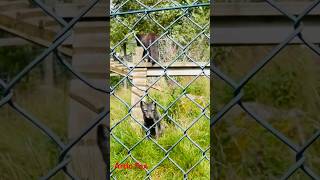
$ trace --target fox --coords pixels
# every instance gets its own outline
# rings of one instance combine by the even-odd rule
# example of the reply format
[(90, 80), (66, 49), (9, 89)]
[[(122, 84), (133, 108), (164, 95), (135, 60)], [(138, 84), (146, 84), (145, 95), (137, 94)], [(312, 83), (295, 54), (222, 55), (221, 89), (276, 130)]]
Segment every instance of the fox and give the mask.
[[(155, 102), (145, 103), (147, 102), (141, 101), (140, 104), (141, 109), (143, 114), (144, 124), (145, 127), (148, 128), (148, 129), (158, 121), (160, 116), (158, 111), (157, 110), (157, 106)], [(150, 129), (150, 134), (154, 137), (159, 138), (161, 135), (163, 131), (163, 127), (162, 127), (160, 122), (157, 123), (157, 124)], [(147, 131), (146, 134), (148, 134)]]
[(101, 124), (99, 124), (97, 128), (97, 143), (103, 158), (105, 165), (106, 163), (107, 171), (107, 175), (109, 175), (110, 167), (109, 161), (110, 151), (110, 146), (108, 142), (108, 140), (109, 142), (107, 132), (109, 128), (105, 125)]
[[(154, 42), (160, 37), (154, 33), (147, 33), (145, 34), (137, 34), (137, 38), (142, 42), (140, 43), (137, 39), (137, 46), (142, 46), (142, 43), (147, 49), (149, 46), (151, 47), (147, 50), (144, 50), (143, 53), (142, 57), (144, 57), (149, 51), (149, 55), (147, 59), (149, 63), (150, 61), (153, 66), (155, 63), (155, 61), (159, 62), (159, 47), (158, 42)], [(153, 42), (154, 44), (151, 46), (150, 46)], [(151, 58), (152, 56), (152, 60)]]

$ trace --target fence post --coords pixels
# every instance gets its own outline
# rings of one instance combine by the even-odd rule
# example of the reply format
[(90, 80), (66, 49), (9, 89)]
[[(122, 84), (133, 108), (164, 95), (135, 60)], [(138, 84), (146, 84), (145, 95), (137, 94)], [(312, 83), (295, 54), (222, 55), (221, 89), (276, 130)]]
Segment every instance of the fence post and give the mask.
[[(132, 108), (132, 114), (131, 112), (132, 117), (133, 117), (141, 123), (143, 123), (143, 117), (142, 112), (140, 108), (140, 102), (138, 103), (136, 103), (140, 100), (144, 93), (144, 89), (145, 91), (147, 87), (147, 68), (143, 67), (144, 68), (139, 67), (138, 69), (138, 67), (134, 69), (132, 75), (132, 79), (133, 85), (131, 91), (131, 105), (137, 104)], [(138, 64), (141, 59), (143, 52), (143, 48), (141, 47), (136, 47), (135, 54), (133, 57), (133, 63), (134, 65)], [(133, 121), (131, 121), (134, 127), (138, 124)], [(144, 63), (139, 63), (142, 64)]]
[[(78, 22), (74, 29), (73, 40), (73, 50), (72, 65), (75, 70), (82, 73), (91, 82), (95, 85), (103, 89), (107, 86), (107, 70), (106, 47), (107, 35), (105, 30), (107, 23), (103, 21), (95, 22), (94, 20), (89, 22)], [(102, 111), (107, 104), (107, 95), (96, 91), (86, 85), (81, 81), (76, 78), (71, 81), (70, 90), (70, 102), (68, 132), (69, 141), (73, 140), (77, 137), (91, 124), (98, 113)], [(70, 154), (72, 159), (71, 168), (80, 179), (91, 179), (104, 180), (106, 177), (106, 167), (102, 160), (102, 156), (97, 145), (96, 133), (96, 128), (94, 128), (76, 145), (71, 149)], [(103, 124), (108, 121), (103, 120)]]

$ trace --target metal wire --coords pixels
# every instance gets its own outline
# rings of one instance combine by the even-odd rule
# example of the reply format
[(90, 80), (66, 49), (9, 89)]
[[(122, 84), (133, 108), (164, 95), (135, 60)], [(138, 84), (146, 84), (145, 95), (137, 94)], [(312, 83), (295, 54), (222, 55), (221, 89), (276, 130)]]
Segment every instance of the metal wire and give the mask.
[[(204, 6), (209, 6), (209, 3), (199, 3), (195, 2), (189, 5), (184, 5), (174, 2), (175, 6), (163, 8), (152, 8), (127, 12), (120, 12), (119, 9), (111, 13), (112, 18), (118, 22), (124, 24), (117, 16), (125, 16), (131, 14), (143, 14), (137, 22), (131, 27), (127, 27), (130, 33), (134, 34), (133, 30), (138, 23), (144, 18), (148, 18), (163, 30), (161, 37), (165, 36), (176, 44), (182, 50), (178, 57), (174, 59), (171, 64), (164, 66), (160, 63), (156, 63), (163, 69), (163, 73), (143, 92), (145, 92), (140, 101), (147, 96), (157, 103), (163, 109), (163, 113), (159, 120), (162, 121), (166, 115), (177, 127), (183, 131), (183, 135), (171, 148), (166, 149), (159, 144), (156, 140), (152, 140), (165, 154), (162, 160), (155, 166), (146, 171), (146, 179), (150, 179), (150, 174), (167, 159), (175, 165), (182, 173), (184, 179), (188, 179), (188, 174), (200, 163), (205, 160), (210, 161), (206, 154), (211, 147), (203, 148), (192, 139), (188, 134), (188, 130), (198, 122), (201, 117), (209, 118), (205, 111), (209, 108), (209, 104), (205, 106), (201, 106), (194, 100), (187, 95), (186, 90), (191, 84), (201, 76), (210, 77), (204, 73), (204, 66), (199, 64), (198, 62), (187, 54), (188, 48), (196, 40), (198, 36), (203, 35), (209, 40), (209, 35), (205, 33), (209, 27), (209, 23), (203, 26), (196, 23), (188, 14), (188, 10)], [(274, 128), (265, 120), (249, 110), (242, 102), (243, 93), (243, 87), (280, 52), (290, 43), (290, 41), (297, 37), (316, 54), (320, 55), (320, 50), (318, 46), (312, 43), (302, 35), (303, 25), (303, 18), (320, 3), (320, 0), (315, 1), (311, 4), (298, 16), (291, 15), (286, 10), (279, 6), (272, 0), (265, 0), (269, 5), (277, 10), (293, 22), (293, 32), (277, 46), (254, 68), (237, 84), (230, 78), (223, 74), (215, 65), (211, 66), (210, 71), (218, 76), (233, 88), (234, 92), (234, 96), (231, 101), (216, 114), (210, 116), (211, 126), (211, 130), (233, 106), (238, 105), (261, 125), (296, 153), (296, 162), (283, 174), (282, 179), (287, 179), (295, 172), (300, 169), (312, 179), (320, 179), (319, 175), (314, 172), (306, 165), (304, 154), (308, 147), (320, 137), (320, 129), (302, 146), (296, 144)], [(63, 27), (49, 47), (9, 82), (7, 83), (0, 78), (0, 89), (2, 93), (0, 101), (0, 108), (5, 105), (9, 106), (16, 112), (21, 115), (28, 121), (37, 127), (53, 141), (60, 149), (61, 153), (58, 164), (45, 176), (40, 179), (49, 179), (62, 170), (66, 175), (72, 179), (79, 179), (66, 167), (71, 161), (68, 153), (78, 142), (109, 114), (109, 109), (106, 109), (99, 113), (90, 126), (82, 132), (80, 136), (67, 144), (63, 143), (57, 135), (48, 127), (14, 102), (13, 95), (13, 90), (23, 77), (43, 61), (51, 53), (55, 52), (60, 45), (70, 36), (70, 29), (100, 0), (93, 0), (88, 3), (86, 8), (76, 17), (67, 23), (46, 8), (38, 0), (33, 1), (50, 16), (54, 17)], [(153, 18), (147, 15), (160, 11), (167, 11), (170, 10), (178, 10), (182, 12), (181, 18), (183, 17), (188, 19), (190, 23), (197, 27), (200, 27), (200, 32), (189, 42), (183, 45), (170, 36), (170, 27), (164, 27)], [(189, 169), (184, 169), (169, 156), (172, 149), (178, 145), (183, 139), (187, 139), (202, 152), (202, 156), (196, 164)], [(170, 109), (182, 96), (196, 104), (202, 113), (186, 128), (182, 127), (168, 113)], [(149, 96), (148, 91), (163, 77), (168, 78), (176, 85), (182, 89), (182, 93), (172, 102), (166, 107), (164, 107)], [(185, 55), (189, 61), (198, 65), (202, 72), (198, 75), (187, 85), (183, 86), (168, 74), (168, 70), (172, 64), (178, 60), (179, 57)], [(115, 94), (118, 86), (127, 79), (133, 87), (139, 88), (129, 79), (132, 72), (143, 61), (143, 57), (134, 67), (129, 67), (121, 58), (117, 57), (115, 49), (122, 43), (120, 42), (111, 49), (111, 54), (118, 61), (128, 68), (128, 73), (114, 86), (109, 89), (101, 89), (94, 86), (72, 68), (61, 56), (57, 55), (59, 60), (65, 67), (82, 81), (90, 87), (100, 92), (109, 93), (118, 99), (122, 99)], [(143, 128), (149, 131), (151, 127), (148, 129), (130, 114), (132, 109), (136, 104), (128, 105), (123, 99), (122, 101), (128, 108), (128, 115), (111, 127), (111, 135), (114, 140), (123, 145), (127, 149), (128, 155), (120, 162), (124, 162), (129, 157), (136, 159), (130, 152), (148, 136), (146, 135), (131, 147), (127, 147), (112, 131), (129, 116)], [(110, 173), (111, 178), (117, 179), (112, 173), (114, 169)], [(175, 20), (170, 26), (174, 25), (179, 20)], [(151, 47), (145, 47), (146, 51)], [(125, 41), (128, 35), (122, 40)]]
[[(137, 146), (147, 139), (150, 133), (150, 129), (154, 127), (159, 122), (163, 122), (165, 118), (169, 119), (177, 129), (184, 133), (169, 149), (164, 147), (155, 139), (151, 138), (151, 142), (155, 144), (164, 154), (160, 161), (148, 169), (145, 169), (145, 179), (152, 179), (151, 175), (158, 167), (162, 166), (165, 160), (171, 161), (173, 165), (181, 171), (182, 175), (181, 179), (188, 179), (188, 175), (203, 161), (209, 161), (209, 157), (206, 155), (210, 148), (209, 146), (204, 148), (199, 145), (189, 134), (189, 130), (202, 118), (209, 120), (208, 109), (209, 111), (209, 104), (201, 105), (188, 95), (186, 90), (200, 77), (205, 77), (209, 80), (209, 75), (205, 73), (205, 67), (209, 65), (209, 58), (205, 60), (206, 64), (199, 64), (199, 60), (196, 60), (188, 54), (191, 45), (201, 36), (208, 42), (208, 53), (209, 51), (209, 22), (203, 25), (198, 24), (194, 18), (188, 15), (190, 11), (201, 7), (207, 7), (210, 5), (209, 1), (205, 3), (199, 3), (197, 0), (190, 4), (181, 4), (174, 0), (170, 0), (171, 5), (168, 7), (155, 8), (156, 5), (163, 1), (158, 1), (152, 6), (148, 6), (139, 1), (138, 3), (143, 7), (142, 9), (123, 12), (119, 10), (130, 1), (126, 1), (117, 7), (111, 10), (111, 20), (114, 20), (115, 24), (122, 24), (128, 31), (121, 40), (117, 41), (111, 49), (111, 57), (127, 69), (129, 70), (124, 76), (111, 87), (111, 96), (118, 100), (128, 109), (127, 113), (123, 118), (114, 120), (115, 122), (111, 129), (110, 135), (113, 140), (120, 145), (127, 151), (127, 155), (123, 159), (119, 160), (119, 164), (125, 162), (128, 158), (132, 158), (135, 162), (139, 162), (132, 152)], [(148, 53), (137, 62), (130, 66), (120, 57), (116, 51), (124, 42), (129, 41), (129, 37), (133, 36), (137, 41), (141, 41), (136, 36), (136, 28), (143, 19), (146, 19), (155, 26), (159, 27), (161, 33), (157, 39), (152, 44), (147, 47), (143, 47)], [(169, 156), (170, 154), (177, 145), (185, 139), (192, 143), (195, 148), (199, 149), (199, 153), (201, 157), (191, 168), (185, 169)], [(142, 101), (146, 96), (161, 108), (162, 113), (158, 121), (154, 123), (151, 127), (145, 127), (132, 113), (133, 108)], [(140, 67), (145, 58), (150, 57), (158, 67), (162, 69), (161, 75), (154, 77), (154, 81), (147, 85), (146, 89), (142, 89), (130, 78), (134, 70)], [(165, 107), (149, 94), (150, 90), (155, 84), (159, 82), (161, 78), (165, 78), (181, 89), (181, 94), (179, 95)], [(181, 98), (185, 98), (196, 105), (200, 112), (187, 127), (182, 127), (176, 119), (170, 115), (169, 110), (176, 105)], [(151, 46), (164, 38), (168, 39), (180, 49), (179, 54), (166, 65), (153, 59), (149, 52)], [(168, 74), (168, 72), (174, 63), (178, 62), (182, 56), (186, 58), (188, 62), (195, 64), (196, 68), (202, 72), (196, 75), (186, 86), (181, 85), (173, 76)], [(124, 143), (125, 139), (117, 136), (114, 132), (127, 118), (130, 118), (143, 129), (148, 132), (133, 145), (131, 147)], [(184, 44), (180, 43), (171, 36), (172, 27), (179, 23), (183, 17), (190, 22), (190, 26), (197, 28), (197, 32), (192, 39)], [(118, 88), (126, 81), (132, 86), (144, 92), (137, 102), (133, 104), (128, 103), (117, 94)], [(158, 12), (172, 11), (179, 12), (179, 16), (170, 22), (165, 27), (159, 23), (157, 17), (152, 16), (153, 13)], [(134, 23), (129, 25), (124, 22), (127, 16), (134, 16), (138, 18)], [(112, 179), (116, 179), (120, 178), (115, 173), (116, 168), (112, 167), (110, 175)], [(111, 151), (113, 153), (119, 153)]]
[[(238, 84), (232, 79), (220, 71), (216, 65), (212, 63), (211, 68), (211, 73), (215, 74), (226, 83), (233, 89), (234, 96), (224, 107), (219, 110), (217, 114), (211, 115), (211, 132), (215, 127), (216, 123), (217, 123), (223, 118), (225, 114), (235, 106), (238, 105), (251, 117), (256, 120), (258, 124), (259, 124), (268, 131), (281, 141), (289, 148), (295, 152), (296, 156), (296, 161), (287, 171), (283, 173), (282, 179), (289, 179), (296, 171), (301, 170), (312, 179), (319, 180), (320, 176), (308, 167), (305, 160), (304, 153), (312, 143), (316, 141), (320, 136), (320, 130), (318, 130), (311, 138), (306, 141), (304, 145), (300, 146), (294, 143), (288, 138), (283, 134), (274, 128), (265, 120), (247, 108), (242, 102), (242, 97), (244, 96), (244, 92), (243, 87), (260, 71), (278, 54), (295, 38), (297, 37), (310, 49), (317, 54), (320, 55), (320, 48), (316, 45), (309, 42), (309, 40), (304, 37), (302, 33), (303, 29), (303, 18), (307, 16), (313, 9), (317, 7), (320, 2), (320, 0), (314, 1), (309, 5), (297, 16), (293, 15), (286, 11), (285, 7), (279, 6), (275, 1), (271, 0), (265, 0), (269, 5), (286, 17), (292, 21), (293, 31), (279, 44), (262, 59), (254, 68), (250, 70)], [(211, 47), (215, 46), (211, 41)]]
[(106, 118), (109, 113), (110, 109), (105, 109), (96, 116), (91, 122), (92, 122), (86, 129), (81, 132), (79, 136), (72, 141), (67, 144), (63, 143), (58, 135), (54, 132), (48, 127), (17, 104), (15, 102), (13, 98), (13, 91), (15, 87), (20, 81), (25, 76), (32, 70), (38, 66), (51, 52), (57, 55), (58, 59), (66, 69), (77, 77), (81, 81), (93, 89), (107, 94), (110, 91), (107, 89), (101, 89), (93, 85), (88, 81), (80, 74), (71, 67), (67, 62), (63, 60), (63, 57), (59, 55), (57, 48), (71, 35), (71, 30), (75, 24), (97, 4), (100, 0), (92, 0), (87, 3), (86, 7), (82, 9), (80, 13), (69, 22), (68, 23), (58, 16), (48, 8), (42, 2), (37, 0), (33, 0), (35, 4), (45, 12), (49, 16), (53, 17), (62, 27), (62, 28), (57, 34), (52, 43), (48, 48), (29, 64), (10, 81), (7, 84), (4, 80), (0, 79), (0, 90), (1, 94), (0, 101), (0, 108), (5, 105), (9, 106), (17, 113), (24, 117), (28, 121), (35, 126), (47, 136), (59, 147), (60, 151), (60, 156), (57, 165), (52, 169), (44, 176), (39, 179), (47, 180), (55, 176), (58, 172), (62, 171), (71, 179), (79, 179), (70, 169), (66, 168), (71, 161), (71, 158), (67, 155), (73, 147), (86, 135), (95, 128), (96, 125)]

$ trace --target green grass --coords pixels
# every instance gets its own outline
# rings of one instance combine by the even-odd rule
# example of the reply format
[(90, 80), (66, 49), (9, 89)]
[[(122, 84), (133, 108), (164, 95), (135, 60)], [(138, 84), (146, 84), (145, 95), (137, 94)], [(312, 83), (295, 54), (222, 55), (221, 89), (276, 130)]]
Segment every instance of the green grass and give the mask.
[[(47, 174), (58, 162), (59, 153), (56, 145), (36, 127), (10, 107), (6, 105), (0, 108), (0, 179), (7, 180), (36, 179)], [(38, 119), (40, 122), (48, 127), (60, 137), (65, 140), (67, 136), (67, 126), (68, 96), (64, 88), (66, 79), (64, 76), (59, 76), (59, 85), (53, 88), (43, 88), (42, 73), (43, 62), (26, 75), (13, 89), (14, 96), (13, 101), (30, 114)], [(20, 47), (4, 47), (0, 48), (0, 70), (1, 78), (5, 78), (10, 77), (11, 80), (26, 66), (40, 53), (42, 49), (36, 46), (31, 45)], [(62, 173), (58, 173), (53, 179), (64, 179), (65, 177)], [(0, 100), (3, 94), (0, 88)]]
[[(290, 139), (295, 144), (302, 146), (320, 127), (319, 115), (320, 101), (319, 57), (304, 48), (300, 46), (291, 46), (286, 48), (279, 54), (244, 87), (244, 93), (243, 102), (252, 102), (262, 104), (268, 107), (272, 107), (277, 110), (284, 112), (269, 119), (265, 119), (263, 115), (259, 115), (277, 130)], [(227, 113), (226, 117), (216, 124), (214, 131), (211, 147), (214, 148), (213, 157), (217, 163), (212, 167), (216, 175), (215, 178), (226, 179), (246, 179), (251, 180), (278, 179), (295, 163), (295, 153), (286, 145), (261, 126), (244, 112), (238, 109), (238, 113)], [(272, 47), (237, 47), (228, 49), (223, 55), (217, 54), (216, 62), (223, 72), (227, 74), (238, 82), (252, 69), (255, 65), (260, 60), (270, 51)], [(212, 105), (215, 113), (225, 105), (233, 96), (230, 88), (218, 78), (214, 76), (214, 87), (213, 91), (215, 97)], [(305, 151), (306, 163), (315, 173), (320, 174), (320, 160), (318, 156), (320, 152), (319, 139)], [(291, 177), (293, 179), (310, 179), (300, 172)], [(300, 114), (289, 116), (289, 112), (303, 112)], [(235, 107), (232, 111), (236, 112)], [(260, 108), (260, 114), (263, 109)]]
[[(0, 179), (20, 180), (23, 179), (36, 179), (47, 174), (56, 164), (59, 155), (57, 146), (47, 137), (34, 126), (13, 110), (7, 105), (0, 109)], [(47, 91), (43, 89), (36, 89), (22, 90), (17, 87), (15, 102), (50, 128), (61, 137), (66, 137), (66, 109), (66, 95), (60, 90)], [(63, 179), (65, 176), (60, 173), (53, 178), (57, 179)]]
[[(160, 147), (148, 139), (145, 139), (140, 143), (131, 151), (131, 155), (139, 161), (147, 164), (149, 170), (157, 166), (150, 175), (152, 179), (181, 179), (183, 174), (168, 158), (164, 158), (165, 154)], [(192, 167), (201, 159), (202, 155), (201, 151), (189, 140), (185, 137), (171, 150), (168, 156), (185, 171), (189, 170)], [(168, 113), (178, 124), (184, 128), (189, 127), (193, 120), (201, 114), (201, 110), (193, 103), (185, 97), (179, 100), (169, 109)], [(126, 147), (131, 148), (144, 137), (144, 132), (140, 129), (133, 128), (132, 125), (133, 120), (129, 117), (115, 127), (112, 132)], [(161, 79), (155, 86), (161, 87), (161, 91), (151, 89), (149, 95), (164, 107), (166, 107), (174, 101), (182, 92), (182, 90), (172, 85), (169, 85), (165, 79)], [(202, 149), (206, 149), (209, 145), (210, 141), (209, 125), (209, 121), (206, 117), (202, 116), (187, 132), (188, 136), (198, 144)], [(168, 118), (164, 118), (161, 122), (165, 127), (164, 133), (157, 141), (160, 146), (167, 150), (174, 146), (183, 136), (183, 132), (172, 123), (170, 123)], [(199, 78), (186, 90), (187, 94), (194, 96), (196, 102), (203, 106), (209, 104), (209, 80), (206, 78)], [(111, 98), (111, 126), (123, 118), (128, 113), (128, 109), (118, 100), (113, 95)], [(111, 169), (113, 169), (115, 164), (121, 161), (127, 157), (128, 151), (119, 143), (113, 138), (111, 138)], [(210, 166), (208, 160), (205, 159), (200, 163), (188, 174), (188, 178), (193, 179), (209, 179)], [(119, 179), (142, 179), (146, 177), (146, 172), (139, 169), (128, 170), (116, 169), (113, 176)], [(116, 94), (129, 104), (131, 91), (130, 89), (120, 88), (116, 90)], [(191, 78), (181, 78), (176, 80), (184, 86), (193, 79)], [(135, 163), (134, 159), (130, 157), (122, 163)], [(160, 108), (160, 113), (163, 114), (164, 110)], [(209, 108), (207, 108), (206, 114), (209, 115)], [(205, 153), (209, 156), (210, 152)], [(161, 162), (159, 166), (156, 165)]]

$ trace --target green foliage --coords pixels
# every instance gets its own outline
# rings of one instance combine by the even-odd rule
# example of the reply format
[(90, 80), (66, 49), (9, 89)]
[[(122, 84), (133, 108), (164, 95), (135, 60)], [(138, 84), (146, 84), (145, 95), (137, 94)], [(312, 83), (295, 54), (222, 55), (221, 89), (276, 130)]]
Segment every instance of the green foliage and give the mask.
[[(209, 7), (198, 7), (189, 9), (185, 12), (181, 10), (177, 10), (150, 12), (145, 17), (143, 13), (115, 17), (111, 19), (111, 47), (113, 47), (115, 52), (120, 53), (122, 50), (123, 43), (127, 43), (127, 54), (134, 54), (134, 48), (137, 46), (134, 38), (134, 33), (148, 33), (152, 32), (161, 35), (167, 33), (159, 42), (160, 59), (164, 62), (170, 62), (178, 57), (177, 56), (183, 53), (182, 57), (179, 57), (178, 61), (188, 60), (187, 55), (197, 61), (208, 61), (209, 57), (209, 43), (207, 38), (203, 34), (195, 39), (198, 34), (204, 30), (198, 27), (200, 26), (205, 28), (205, 33), (209, 35), (208, 28), (204, 26), (209, 23)], [(198, 120), (187, 132), (188, 134), (201, 148), (206, 149), (209, 145), (209, 121), (202, 113), (197, 104), (205, 107), (209, 102), (209, 79), (201, 77), (191, 84), (187, 89), (183, 90), (168, 79), (162, 78), (157, 84), (160, 90), (150, 89), (148, 95), (166, 109), (158, 108), (161, 114), (167, 113), (162, 122), (165, 127), (165, 132), (159, 140), (159, 144), (167, 150), (171, 147), (183, 136), (183, 132), (171, 122), (170, 118), (173, 118), (178, 124), (184, 128), (189, 127), (193, 121)], [(133, 128), (134, 121), (130, 116), (126, 117), (129, 110), (117, 97), (111, 95), (111, 126), (117, 125), (111, 132), (127, 147), (130, 148), (136, 144), (146, 134), (139, 128)], [(201, 158), (202, 154), (189, 140), (184, 139), (170, 152), (170, 157), (176, 162), (186, 171), (192, 167)], [(131, 151), (133, 156), (142, 162), (147, 163), (150, 169), (160, 162), (165, 155), (163, 151), (151, 141), (144, 140)], [(178, 179), (182, 177), (181, 171), (166, 159), (161, 165), (154, 170), (151, 174), (152, 179)], [(111, 167), (118, 162), (125, 158), (128, 154), (127, 150), (113, 138), (111, 138)], [(192, 0), (164, 1), (149, 0), (151, 1), (140, 1), (151, 8), (161, 8), (165, 7), (192, 4)], [(209, 179), (209, 162), (206, 159), (187, 175), (191, 179)], [(119, 0), (115, 0), (112, 5), (121, 12), (147, 9), (134, 0), (126, 2)], [(140, 170), (115, 170), (114, 175), (120, 179), (141, 179), (145, 178), (145, 172)], [(118, 87), (115, 94), (128, 104), (131, 104), (130, 97), (131, 91), (122, 87)], [(186, 87), (188, 83), (192, 81), (192, 78), (175, 78), (182, 86)], [(189, 45), (184, 49), (179, 48), (170, 38), (182, 46)], [(125, 162), (135, 162), (130, 156)], [(117, 82), (116, 78), (112, 79), (113, 85)], [(196, 103), (189, 101), (188, 97), (193, 99)], [(209, 117), (209, 107), (205, 113)], [(201, 0), (197, 3), (209, 2)], [(117, 124), (117, 123), (123, 119), (123, 123)], [(196, 22), (199, 25), (194, 25), (192, 21)], [(115, 47), (119, 42), (119, 46)]]
[[(9, 179), (13, 180), (30, 179), (36, 179), (47, 174), (58, 162), (57, 159), (59, 155), (59, 148), (46, 136), (37, 128), (21, 116), (14, 111), (9, 106), (5, 106), (0, 109), (0, 133), (1, 137), (0, 142), (0, 179)], [(21, 89), (17, 88), (16, 92), (19, 96), (16, 101), (18, 105), (24, 107), (26, 111), (34, 115), (39, 119), (41, 119), (41, 123), (45, 124), (61, 137), (65, 140), (67, 136), (66, 121), (67, 117), (66, 106), (67, 94), (63, 94), (61, 90), (51, 91), (42, 91)], [(60, 173), (54, 177), (56, 179), (63, 179), (66, 177)]]
[[(184, 16), (184, 12), (181, 10), (172, 10), (168, 11), (160, 11), (149, 13), (148, 15), (144, 16), (144, 14), (131, 14), (124, 16), (117, 16), (111, 20), (111, 47), (113, 47), (127, 36), (129, 37), (123, 42), (127, 42), (127, 46), (129, 54), (130, 54), (135, 46), (135, 41), (134, 36), (130, 33), (147, 33), (152, 32), (160, 35), (168, 31), (168, 35), (174, 38), (179, 44), (185, 45), (191, 41), (201, 30), (196, 26), (188, 19)], [(209, 7), (199, 7), (195, 8), (190, 8), (186, 13), (191, 19), (201, 26), (203, 26), (209, 22)], [(133, 11), (136, 10), (147, 9), (134, 1), (129, 1), (124, 4), (119, 10), (119, 12)], [(160, 3), (156, 4), (159, 1), (153, 0), (149, 1), (140, 1), (149, 7), (156, 8), (161, 8), (166, 7), (173, 6), (173, 3), (169, 1), (164, 1)], [(123, 1), (113, 1), (115, 8), (119, 7)], [(183, 1), (175, 1), (176, 3), (180, 3), (181, 5), (185, 5), (192, 2), (181, 0)], [(116, 50), (118, 53), (122, 50), (119, 46)], [(173, 24), (172, 24), (176, 19), (180, 19)], [(198, 3), (204, 2), (208, 2), (206, 1), (202, 1)], [(161, 26), (157, 25), (158, 22)], [(140, 19), (143, 15), (144, 17), (141, 19)]]
[[(112, 87), (116, 85), (121, 79), (122, 81), (123, 76), (111, 76), (110, 79), (110, 84)], [(116, 87), (119, 88), (119, 87), (120, 86)]]
[(33, 60), (37, 51), (31, 46), (26, 46), (24, 47), (14, 47), (16, 48), (8, 47), (4, 47), (0, 48), (0, 60), (1, 58), (0, 65), (0, 72), (4, 73), (10, 77), (11, 77), (15, 75), (19, 72), (32, 60)]
[[(318, 116), (320, 87), (319, 70), (314, 55), (300, 46), (288, 46), (283, 52), (279, 54), (244, 86), (244, 93), (243, 102), (253, 102), (263, 104), (283, 113), (274, 115), (270, 118), (266, 119), (263, 114), (264, 108), (257, 108), (254, 112), (269, 123), (277, 130), (283, 134), (296, 144), (301, 145), (314, 134), (319, 126)], [(214, 128), (214, 134), (211, 141), (214, 142), (211, 147), (215, 147), (213, 155), (216, 160), (216, 163), (213, 168), (218, 177), (224, 179), (277, 179), (283, 175), (295, 161), (295, 154), (287, 146), (245, 113), (236, 107), (229, 111), (225, 116)], [(215, 60), (220, 69), (230, 77), (238, 82), (262, 59), (271, 48), (269, 47), (234, 47), (231, 49), (220, 49)], [(214, 103), (214, 107), (219, 106), (219, 111), (233, 96), (233, 90), (215, 77), (213, 93), (217, 95)], [(308, 164), (315, 172), (319, 174), (320, 161), (317, 157), (320, 151), (318, 144), (316, 141), (305, 154), (308, 159)], [(307, 179), (303, 173), (296, 173), (291, 179)]]
[(306, 105), (305, 102), (312, 102), (313, 106), (317, 103), (313, 101), (313, 97), (317, 97), (318, 93), (313, 90), (319, 87), (317, 74), (319, 70), (313, 67), (312, 57), (310, 54), (301, 52), (303, 50), (293, 46), (291, 49), (287, 49), (287, 53), (291, 53), (290, 57), (284, 54), (280, 55), (253, 78), (245, 87), (245, 95), (244, 100), (249, 101), (256, 100), (261, 101), (274, 106), (288, 109), (289, 108), (298, 108), (305, 109)]
[[(292, 47), (285, 49), (285, 51), (277, 56), (248, 82), (244, 87), (244, 93), (243, 101), (257, 101), (262, 102), (265, 104), (283, 108), (304, 108), (317, 105), (316, 100), (318, 96), (318, 91), (320, 86), (317, 74), (319, 71), (311, 60), (315, 58), (309, 53), (304, 52), (304, 49), (293, 45)], [(240, 81), (254, 66), (262, 58), (258, 58), (252, 53), (256, 51), (264, 54), (270, 47), (259, 47), (256, 49), (250, 51), (250, 48), (234, 48), (233, 50), (227, 49), (220, 49), (216, 51), (217, 56), (215, 60), (218, 67), (230, 77), (238, 81)], [(215, 90), (221, 92), (218, 101), (222, 99), (228, 100), (232, 94), (229, 88), (223, 83), (214, 80), (215, 85)], [(224, 53), (219, 51), (226, 51)]]
[[(186, 171), (199, 161), (202, 156), (201, 151), (186, 138), (185, 138), (173, 148), (168, 156)], [(181, 97), (169, 110), (168, 115), (172, 117), (181, 126), (185, 128), (189, 127), (192, 121), (199, 116), (201, 112), (197, 106), (185, 97)], [(132, 155), (138, 160), (143, 163), (147, 163), (149, 170), (157, 165), (166, 154), (156, 145), (152, 141), (145, 139), (131, 151)], [(144, 137), (145, 133), (139, 128), (134, 127), (133, 119), (127, 117), (111, 131), (123, 144), (129, 148), (132, 147)], [(154, 98), (157, 102), (166, 107), (173, 103), (175, 99), (179, 97), (183, 91), (175, 86), (169, 84), (167, 79), (163, 78), (160, 82), (161, 91), (152, 89), (149, 93), (150, 97)], [(209, 120), (203, 116), (186, 132), (202, 149), (206, 149), (210, 145)], [(172, 123), (162, 120), (161, 123), (165, 127), (164, 134), (158, 139), (158, 143), (165, 149), (170, 149), (183, 135), (182, 131)], [(151, 174), (151, 179), (179, 179), (183, 176), (180, 170), (168, 160), (164, 160)], [(204, 106), (209, 103), (209, 80), (206, 78), (198, 78), (187, 90), (189, 95), (195, 95), (200, 92), (204, 93), (200, 97), (196, 96), (195, 101)], [(127, 115), (128, 111), (127, 107), (113, 96), (111, 96), (111, 126), (114, 125)], [(128, 153), (124, 147), (113, 138), (111, 138), (111, 170), (115, 164), (125, 158)], [(204, 159), (197, 167), (192, 170), (188, 176), (191, 179), (209, 179), (210, 166), (208, 161)], [(141, 179), (145, 178), (145, 171), (137, 169), (131, 170), (122, 170), (116, 169), (113, 174), (120, 179)], [(124, 101), (130, 104), (130, 97), (131, 91), (128, 89), (121, 88), (116, 91), (117, 96), (121, 97)], [(186, 85), (190, 78), (176, 78), (182, 85)], [(133, 163), (135, 162), (131, 157), (122, 163)], [(160, 107), (161, 114), (165, 113)], [(210, 157), (209, 151), (206, 156)]]

